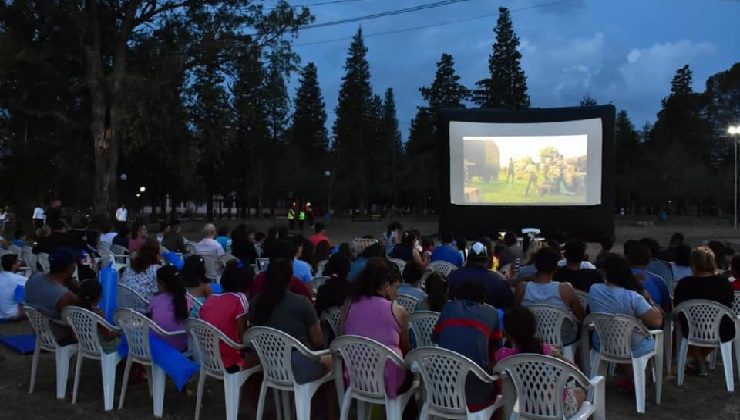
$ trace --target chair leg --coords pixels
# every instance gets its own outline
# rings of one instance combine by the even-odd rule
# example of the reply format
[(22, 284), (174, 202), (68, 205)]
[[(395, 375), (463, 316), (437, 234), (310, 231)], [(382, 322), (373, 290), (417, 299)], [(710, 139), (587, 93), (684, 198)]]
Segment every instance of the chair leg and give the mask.
[[(256, 420), (262, 420), (264, 412), (264, 407), (266, 402), (267, 386), (264, 380), (261, 386), (257, 409)], [(279, 398), (277, 396), (278, 390), (274, 390), (276, 397), (275, 396), (276, 410), (280, 411), (277, 407), (279, 406), (278, 402)]]
[(655, 358), (654, 356), (653, 364), (655, 379), (656, 386), (655, 391), (655, 403), (659, 405), (661, 402), (662, 395), (663, 375), (663, 353), (657, 352)]
[(296, 384), (294, 388), (294, 395), (296, 415), (296, 420), (311, 420), (311, 408), (312, 398), (316, 390), (316, 387), (312, 385), (298, 385)]
[(226, 409), (226, 416), (227, 420), (237, 420), (240, 398), (240, 389), (239, 374), (224, 374), (224, 386)]
[(78, 353), (77, 357), (75, 373), (75, 377), (73, 387), (72, 404), (76, 404), (77, 398), (80, 375), (82, 365), (83, 357), (81, 353)]
[[(358, 399), (357, 402), (357, 407), (358, 419), (361, 420), (367, 420), (367, 418), (368, 404)], [(372, 411), (371, 408), (370, 406), (370, 411)]]
[(590, 363), (589, 363), (591, 371), (590, 372), (590, 378), (593, 378), (598, 375), (599, 370), (600, 360), (599, 354), (596, 350), (592, 350), (590, 354)]
[(164, 398), (166, 382), (166, 377), (163, 369), (153, 364), (152, 369), (153, 404), (153, 413), (154, 417), (160, 418), (163, 416)]
[[(349, 414), (351, 403), (351, 396), (349, 391), (345, 391), (344, 396), (343, 394), (340, 415), (340, 420), (347, 420)], [(358, 419), (363, 419), (359, 415), (358, 415)], [(358, 406), (358, 412), (359, 414), (359, 404)]]
[(724, 367), (725, 379), (728, 392), (734, 392), (734, 384), (732, 360), (732, 342), (724, 342), (726, 343), (721, 343), (720, 348), (721, 355)]
[[(37, 339), (32, 360), (31, 373), (29, 389), (29, 394), (32, 394), (34, 392), (35, 384), (37, 369), (39, 361), (40, 353), (40, 345)], [(56, 366), (57, 378), (57, 384), (56, 382), (57, 390), (57, 398), (59, 398), (60, 385), (59, 380), (59, 371), (60, 367), (58, 362)], [(61, 397), (64, 398), (64, 395)]]
[(678, 362), (677, 383), (679, 386), (683, 385), (684, 379), (686, 361), (687, 357), (688, 347), (688, 341), (684, 338), (680, 338), (680, 341), (678, 353)]
[(290, 391), (281, 391), (282, 400), (283, 414), (283, 420), (292, 420), (293, 416), (293, 402), (290, 395)]
[(272, 393), (274, 402), (274, 406), (276, 415), (275, 419), (282, 419), (283, 417), (281, 399), (281, 391), (277, 389), (273, 388), (275, 389), (272, 389)]
[(740, 319), (736, 323), (736, 327), (735, 338), (733, 342), (737, 372), (737, 377), (740, 382)]
[(67, 351), (62, 349), (58, 349), (54, 352), (56, 365), (56, 383), (57, 399), (62, 400), (66, 398), (66, 392), (70, 361), (70, 353)]
[(115, 390), (115, 382), (117, 361), (116, 357), (116, 353), (108, 355), (103, 355), (100, 360), (103, 384), (104, 404), (105, 411), (109, 411), (113, 409), (113, 402)]
[(708, 356), (709, 368), (713, 371), (716, 367), (717, 355), (718, 349), (715, 348)]
[(638, 413), (645, 413), (645, 371), (647, 362), (647, 358), (641, 357), (642, 358), (632, 359), (633, 375), (635, 395), (636, 399), (636, 407)]
[(386, 399), (385, 410), (387, 420), (401, 420), (403, 412), (404, 407), (402, 404), (402, 398), (398, 397), (391, 400)]
[(119, 404), (118, 408), (119, 410), (123, 408), (125, 398), (127, 391), (128, 382), (132, 365), (132, 360), (129, 358), (127, 358), (123, 375), (121, 392), (119, 398)]
[(195, 420), (200, 420), (200, 410), (201, 410), (203, 394), (206, 375), (203, 369), (201, 369), (199, 375), (196, 396), (196, 407)]

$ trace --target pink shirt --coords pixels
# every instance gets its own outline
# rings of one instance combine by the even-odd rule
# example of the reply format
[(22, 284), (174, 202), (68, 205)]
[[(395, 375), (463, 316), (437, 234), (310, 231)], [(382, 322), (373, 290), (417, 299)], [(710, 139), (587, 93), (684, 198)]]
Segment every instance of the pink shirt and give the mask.
[[(213, 295), (207, 298), (200, 310), (199, 315), (200, 319), (210, 323), (221, 331), (228, 337), (237, 343), (241, 343), (241, 338), (238, 334), (237, 319), (246, 315), (249, 307), (246, 296), (240, 293), (225, 293), (218, 295)], [(235, 365), (243, 367), (244, 361), (240, 351), (220, 342), (220, 353), (225, 367), (228, 368)]]
[(315, 248), (320, 242), (325, 241), (327, 241), (331, 247), (331, 241), (330, 243), (329, 237), (324, 234), (320, 233), (315, 233), (308, 238), (308, 239), (312, 244)]
[[(382, 297), (376, 296), (372, 297), (365, 297), (351, 304), (344, 323), (344, 332), (348, 335), (355, 335), (370, 338), (387, 346), (396, 353), (399, 357), (403, 358), (400, 346), (400, 336), (401, 328), (392, 311), (392, 302)], [(398, 394), (398, 390), (404, 382), (406, 373), (404, 367), (400, 367), (391, 361), (387, 361), (384, 374), (385, 378), (386, 394), (391, 398), (395, 398)]]
[[(509, 357), (520, 354), (522, 352), (517, 348), (508, 348), (504, 347), (497, 350), (494, 357), (496, 362), (500, 361)], [(550, 355), (553, 349), (547, 344), (543, 344), (543, 355)]]
[[(169, 332), (182, 330), (186, 330), (185, 321), (176, 319), (174, 307), (173, 298), (170, 293), (161, 293), (151, 298), (149, 305), (149, 312), (153, 321), (164, 330)], [(187, 350), (187, 334), (183, 334), (176, 336), (162, 338), (181, 352)], [(186, 295), (188, 314), (189, 314), (194, 304), (190, 297)]]

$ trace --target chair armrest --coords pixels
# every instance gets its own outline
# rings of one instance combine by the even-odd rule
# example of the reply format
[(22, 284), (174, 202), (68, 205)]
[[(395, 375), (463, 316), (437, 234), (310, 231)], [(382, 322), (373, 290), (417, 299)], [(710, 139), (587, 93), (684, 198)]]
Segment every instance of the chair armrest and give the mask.
[(313, 358), (318, 358), (325, 355), (330, 355), (331, 353), (332, 352), (328, 349), (320, 350), (313, 351), (304, 346), (294, 346), (293, 348), (298, 350), (299, 352), (305, 356)]
[(166, 336), (175, 336), (180, 335), (187, 334), (187, 331), (183, 330), (169, 331), (170, 332), (162, 330), (161, 332), (157, 332), (158, 334)]
[(589, 380), (590, 385), (594, 387), (595, 387), (602, 383), (605, 383), (605, 379), (604, 376), (595, 376)]
[(107, 329), (113, 331), (121, 331), (121, 328), (117, 326), (110, 324), (108, 321), (101, 317), (102, 318), (97, 320), (98, 324), (101, 325)]

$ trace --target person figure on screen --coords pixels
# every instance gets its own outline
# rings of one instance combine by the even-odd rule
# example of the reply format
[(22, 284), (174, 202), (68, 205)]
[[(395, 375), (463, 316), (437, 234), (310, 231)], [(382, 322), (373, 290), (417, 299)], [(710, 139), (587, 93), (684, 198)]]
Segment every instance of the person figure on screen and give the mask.
[(511, 183), (514, 183), (514, 164), (513, 159), (514, 158), (510, 157), (509, 162), (507, 173), (506, 183), (508, 184), (511, 179)]
[(534, 186), (535, 190), (537, 187), (537, 179), (538, 177), (536, 165), (534, 163), (530, 163), (527, 167), (528, 181), (525, 192), (525, 196), (528, 196), (531, 186)]

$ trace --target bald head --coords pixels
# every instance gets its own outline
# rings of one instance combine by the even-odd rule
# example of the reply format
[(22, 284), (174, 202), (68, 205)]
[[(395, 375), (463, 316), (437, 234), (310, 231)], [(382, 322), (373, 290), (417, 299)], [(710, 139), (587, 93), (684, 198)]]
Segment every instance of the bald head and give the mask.
[(216, 237), (216, 228), (214, 224), (210, 223), (209, 223), (204, 226), (203, 231), (204, 237), (212, 239)]

